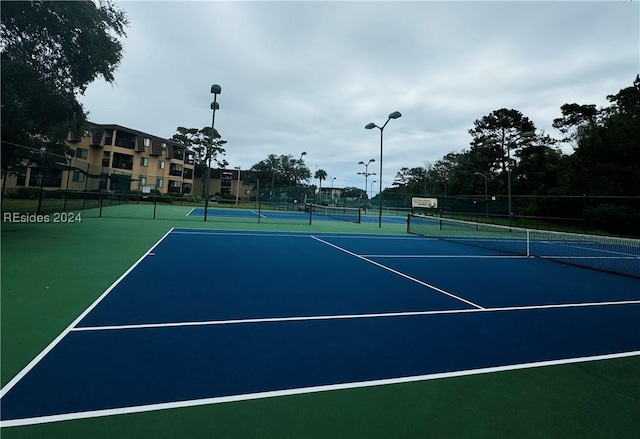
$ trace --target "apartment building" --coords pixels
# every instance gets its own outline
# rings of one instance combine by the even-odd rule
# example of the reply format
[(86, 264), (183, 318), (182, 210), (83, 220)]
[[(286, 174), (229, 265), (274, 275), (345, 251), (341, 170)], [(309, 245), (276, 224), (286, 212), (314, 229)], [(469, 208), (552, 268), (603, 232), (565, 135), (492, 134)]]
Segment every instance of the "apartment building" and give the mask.
[[(210, 176), (209, 191), (210, 196), (215, 197), (220, 197), (228, 199), (237, 199), (241, 201), (246, 201), (255, 199), (256, 193), (255, 189), (253, 185), (245, 184), (243, 181), (246, 171), (242, 171), (236, 168), (230, 169), (218, 169), (212, 168)], [(194, 188), (193, 192), (200, 195), (204, 195), (204, 184), (201, 178), (194, 180)]]
[(177, 142), (118, 125), (88, 123), (85, 131), (80, 134), (70, 134), (67, 140), (68, 146), (73, 150), (72, 157), (68, 159), (67, 166), (62, 166), (46, 156), (46, 151), (42, 153), (42, 163), (37, 160), (30, 160), (16, 170), (6, 184), (7, 188), (44, 186), (47, 190), (63, 189), (72, 190), (106, 190), (118, 192), (138, 191), (148, 193), (155, 189), (161, 193), (186, 194), (193, 192), (194, 166), (193, 152)]

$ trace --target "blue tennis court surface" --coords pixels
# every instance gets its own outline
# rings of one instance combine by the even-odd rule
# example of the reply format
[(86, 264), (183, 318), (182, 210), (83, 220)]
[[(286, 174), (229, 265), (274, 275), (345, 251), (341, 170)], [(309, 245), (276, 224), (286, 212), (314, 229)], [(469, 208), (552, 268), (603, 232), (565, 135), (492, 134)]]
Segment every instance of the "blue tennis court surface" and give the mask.
[(520, 257), (417, 236), (284, 233), (172, 229), (22, 372), (2, 389), (1, 420), (3, 427), (265, 397), (395, 383), (640, 354), (640, 280), (532, 258)]

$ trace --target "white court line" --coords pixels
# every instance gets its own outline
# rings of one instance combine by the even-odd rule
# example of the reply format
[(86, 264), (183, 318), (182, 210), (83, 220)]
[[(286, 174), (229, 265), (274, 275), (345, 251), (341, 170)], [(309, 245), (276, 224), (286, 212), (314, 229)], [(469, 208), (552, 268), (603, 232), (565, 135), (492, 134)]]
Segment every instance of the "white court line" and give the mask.
[(460, 297), (446, 291), (403, 273), (355, 253), (326, 241), (315, 236), (311, 236), (311, 238), (330, 246), (343, 252), (377, 266), (405, 278), (431, 289), (468, 304), (477, 308), (484, 309), (484, 307)]
[(0, 390), (0, 399), (10, 390), (29, 372), (70, 332), (71, 332), (76, 325), (104, 299), (124, 278), (148, 256), (153, 253), (156, 247), (172, 232), (173, 227), (164, 235), (147, 251), (127, 270), (79, 316), (39, 354)]
[(206, 232), (194, 231), (174, 231), (173, 234), (198, 235), (221, 236), (249, 236), (272, 237), (288, 237), (307, 238), (310, 236), (307, 234), (297, 234), (300, 232), (279, 232), (273, 233), (253, 232), (255, 233), (227, 231), (221, 230), (219, 231), (210, 231)]
[(183, 327), (241, 324), (291, 322), (329, 320), (360, 319), (371, 318), (406, 317), (415, 316), (464, 314), (498, 312), (554, 309), (625, 305), (640, 305), (640, 300), (630, 300), (627, 301), (591, 302), (542, 305), (534, 305), (488, 308), (478, 308), (420, 311), (393, 312), (385, 313), (353, 314), (346, 314), (311, 316), (278, 317), (199, 321), (143, 324), (111, 325), (88, 327), (76, 327), (70, 330), (76, 332), (82, 332), (116, 330), (126, 330)]
[(267, 219), (268, 217), (262, 214), (252, 210), (253, 211), (249, 211), (252, 213), (261, 218), (263, 218)]
[(576, 259), (582, 260), (587, 259), (596, 259), (619, 260), (639, 260), (640, 256), (618, 256), (614, 257), (610, 256), (561, 256), (546, 255), (538, 257), (541, 259), (569, 259), (567, 260)]
[(535, 368), (632, 357), (640, 355), (640, 351), (623, 352), (582, 357), (560, 359), (526, 363), (449, 372), (437, 373), (395, 378), (335, 384), (244, 394), (153, 404), (64, 414), (11, 420), (0, 422), (0, 427), (7, 427), (31, 425), (63, 421), (146, 412), (168, 409), (182, 408), (233, 402), (315, 393), (328, 391), (343, 390), (377, 386), (408, 383), (440, 379)]
[(384, 255), (386, 254), (376, 255), (377, 254), (371, 255), (366, 254), (361, 256), (368, 258), (434, 258), (461, 258), (484, 259), (530, 259), (530, 256), (518, 255)]
[(186, 215), (187, 217), (191, 215), (190, 214), (196, 209), (195, 207), (191, 209)]
[(595, 248), (582, 245), (569, 244), (561, 242), (557, 242), (550, 240), (544, 240), (539, 242), (551, 245), (555, 245), (563, 247), (573, 248), (581, 250), (587, 250), (596, 253), (604, 253), (617, 255), (630, 256), (636, 256), (632, 253), (618, 251), (608, 250), (600, 248)]
[[(191, 228), (174, 228), (173, 234), (194, 234), (218, 236), (219, 235), (242, 236), (278, 236), (301, 237), (307, 238), (313, 235), (308, 233), (299, 231), (288, 232), (284, 231), (257, 231), (249, 232), (245, 230), (237, 229), (203, 229), (199, 230)], [(353, 239), (380, 240), (402, 240), (425, 241), (429, 240), (434, 241), (439, 241), (439, 239), (419, 236), (415, 235), (406, 236), (402, 235), (383, 235), (355, 234), (352, 232), (321, 232), (314, 235), (328, 238)]]

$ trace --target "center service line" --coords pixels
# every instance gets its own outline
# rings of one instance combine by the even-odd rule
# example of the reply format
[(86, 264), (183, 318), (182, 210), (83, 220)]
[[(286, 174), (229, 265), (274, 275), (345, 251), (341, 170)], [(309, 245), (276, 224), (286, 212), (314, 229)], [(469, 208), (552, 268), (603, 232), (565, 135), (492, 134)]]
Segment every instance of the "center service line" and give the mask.
[(353, 256), (377, 266), (405, 278), (431, 289), (463, 302), (479, 309), (486, 309), (479, 305), (460, 297), (434, 286), (419, 280), (408, 275), (391, 268), (345, 249), (312, 235), (311, 238)]

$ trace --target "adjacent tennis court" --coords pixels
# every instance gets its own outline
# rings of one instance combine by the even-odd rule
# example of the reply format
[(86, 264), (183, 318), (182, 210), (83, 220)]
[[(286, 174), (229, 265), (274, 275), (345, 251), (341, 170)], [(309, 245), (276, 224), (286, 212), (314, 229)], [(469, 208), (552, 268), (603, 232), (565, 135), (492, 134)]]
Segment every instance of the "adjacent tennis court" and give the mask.
[(1, 423), (7, 427), (325, 391), (391, 384), (640, 355), (640, 279), (557, 263), (543, 258), (412, 235), (234, 231), (177, 228), (170, 230), (1, 391)]

